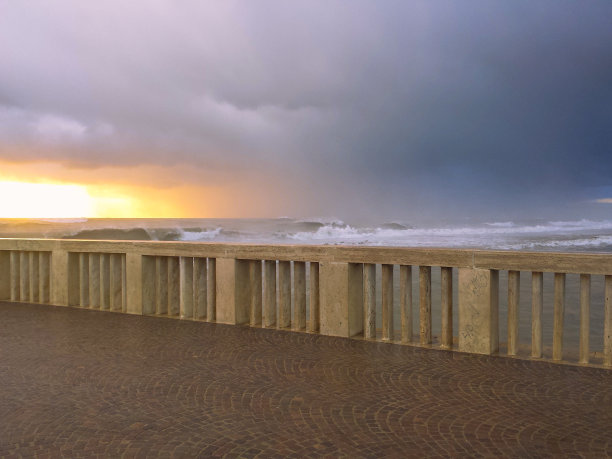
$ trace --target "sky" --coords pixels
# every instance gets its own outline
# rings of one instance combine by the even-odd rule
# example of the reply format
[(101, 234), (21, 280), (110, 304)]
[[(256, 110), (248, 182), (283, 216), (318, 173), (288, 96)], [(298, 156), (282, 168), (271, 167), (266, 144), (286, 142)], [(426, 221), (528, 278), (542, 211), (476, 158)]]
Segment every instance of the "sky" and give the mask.
[(608, 0), (402, 1), (177, 1), (168, 0), (83, 2), (75, 0), (0, 0), (0, 181), (77, 187), (91, 198), (89, 206), (75, 208), (66, 190), (63, 213), (87, 213), (91, 216), (144, 217), (244, 217), (321, 216), (398, 219), (421, 215), (454, 218), (477, 215), (495, 217), (544, 215), (582, 217), (612, 215), (612, 3)]

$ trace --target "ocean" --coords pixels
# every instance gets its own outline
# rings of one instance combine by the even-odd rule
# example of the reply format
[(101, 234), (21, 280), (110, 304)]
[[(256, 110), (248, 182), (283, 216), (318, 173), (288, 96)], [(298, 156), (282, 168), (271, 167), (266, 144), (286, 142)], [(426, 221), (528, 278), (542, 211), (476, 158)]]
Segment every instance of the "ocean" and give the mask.
[[(391, 221), (372, 224), (320, 218), (305, 219), (283, 217), (270, 219), (34, 219), (23, 220), (0, 219), (0, 237), (178, 241), (302, 244), (343, 244), (347, 245), (470, 248), (505, 250), (576, 252), (612, 252), (612, 220), (549, 221), (545, 220), (511, 221), (474, 221), (414, 223), (407, 221)], [(567, 278), (564, 335), (565, 354), (575, 356), (578, 350), (579, 334), (579, 274), (569, 274)], [(592, 351), (601, 351), (603, 342), (603, 276), (592, 276), (592, 293), (590, 335), (590, 343)], [(529, 272), (521, 272), (519, 335), (523, 354), (528, 354), (531, 334), (531, 281)], [(543, 334), (546, 356), (551, 355), (553, 312), (553, 273), (544, 273), (544, 289)], [(434, 268), (432, 272), (432, 311), (434, 341), (440, 330), (440, 268)], [(507, 271), (500, 272), (500, 341), (504, 343), (507, 330)], [(418, 305), (418, 272), (413, 272), (413, 301)], [(399, 272), (395, 266), (395, 303), (399, 297)], [(380, 292), (378, 292), (377, 325), (381, 328)], [(454, 304), (457, 304), (457, 273), (454, 269)], [(395, 325), (400, 325), (399, 306), (395, 304)], [(415, 333), (418, 322), (418, 307), (413, 307)], [(454, 313), (454, 331), (458, 329), (458, 315)], [(380, 284), (380, 265), (376, 273)]]
[(305, 219), (282, 217), (269, 219), (27, 219), (0, 219), (0, 237), (68, 238), (89, 239), (224, 242), (299, 244), (329, 244), (426, 247), (473, 248), (512, 250), (578, 252), (612, 252), (612, 220), (598, 220), (555, 221), (541, 220), (513, 221), (473, 221), (416, 223), (408, 221), (390, 221), (370, 224), (332, 219), (317, 218)]

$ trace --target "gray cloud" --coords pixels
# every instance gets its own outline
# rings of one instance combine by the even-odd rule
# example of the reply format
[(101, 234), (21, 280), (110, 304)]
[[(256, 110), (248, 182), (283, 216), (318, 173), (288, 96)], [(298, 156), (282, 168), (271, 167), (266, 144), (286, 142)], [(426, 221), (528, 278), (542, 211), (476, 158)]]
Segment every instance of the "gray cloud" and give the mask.
[(0, 159), (21, 160), (51, 159), (82, 167), (148, 164), (191, 164), (204, 170), (247, 173), (270, 197), (278, 191), (269, 183), (296, 184), (283, 192), (298, 213), (406, 214), (435, 206), (440, 212), (520, 209), (528, 196), (536, 208), (610, 196), (589, 196), (594, 187), (612, 186), (612, 5), (605, 0), (578, 4), (572, 1), (438, 2), (421, 1), (401, 2), (177, 2), (16, 2), (0, 1)]

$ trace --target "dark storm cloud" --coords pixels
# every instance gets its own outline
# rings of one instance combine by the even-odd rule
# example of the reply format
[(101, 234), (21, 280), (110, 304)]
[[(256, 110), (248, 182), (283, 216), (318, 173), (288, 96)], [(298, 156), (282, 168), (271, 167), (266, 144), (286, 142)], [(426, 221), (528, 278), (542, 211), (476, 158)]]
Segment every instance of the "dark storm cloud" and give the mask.
[(467, 207), (492, 206), (526, 196), (572, 200), (610, 196), (588, 196), (588, 190), (612, 185), (612, 6), (608, 1), (398, 2), (97, 2), (0, 2), (0, 158), (16, 160), (51, 159), (81, 166), (188, 163), (212, 171), (252, 170), (267, 180), (293, 180), (304, 212), (357, 211), (372, 204), (387, 214), (460, 199)]

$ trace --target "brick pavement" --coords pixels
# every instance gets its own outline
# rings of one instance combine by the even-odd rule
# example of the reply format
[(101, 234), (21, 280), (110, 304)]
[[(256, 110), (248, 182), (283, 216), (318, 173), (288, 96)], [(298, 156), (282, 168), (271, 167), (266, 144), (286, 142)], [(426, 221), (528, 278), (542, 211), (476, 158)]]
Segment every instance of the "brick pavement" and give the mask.
[(216, 457), (420, 457), (429, 456), (512, 457), (612, 456), (612, 371), (504, 358), (486, 357), (306, 334), (36, 305), (0, 303), (0, 457)]

